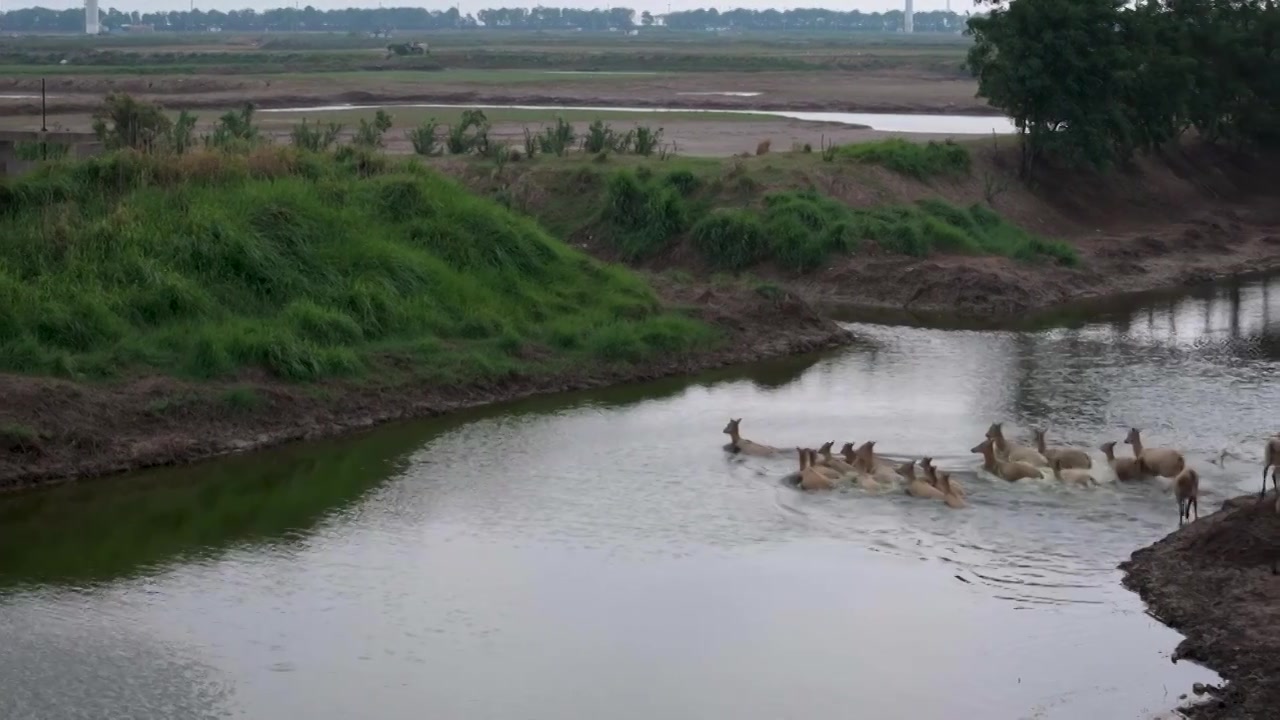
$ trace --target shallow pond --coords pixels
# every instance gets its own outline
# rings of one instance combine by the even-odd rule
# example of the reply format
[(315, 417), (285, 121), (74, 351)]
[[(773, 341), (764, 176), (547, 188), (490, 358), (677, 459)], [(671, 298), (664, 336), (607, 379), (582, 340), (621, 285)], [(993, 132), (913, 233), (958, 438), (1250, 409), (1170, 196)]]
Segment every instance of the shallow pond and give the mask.
[[(1203, 474), (1204, 510), (1256, 483), (1259, 448), (1280, 395), (1280, 299), (1265, 283), (1116, 310), (1069, 327), (1025, 332), (947, 331), (854, 323), (862, 342), (840, 352), (696, 378), (543, 400), (228, 460), (0, 498), (0, 718), (351, 718), (376, 707), (378, 718), (770, 718), (811, 716), (898, 718), (1150, 718), (1174, 706), (1193, 681), (1213, 681), (1212, 672), (1168, 659), (1180, 636), (1146, 616), (1138, 598), (1121, 587), (1115, 564), (1176, 526), (1175, 501), (1156, 484), (1067, 491), (1048, 482), (1012, 485), (977, 475), (969, 449), (996, 418), (1023, 436), (1032, 425), (1048, 425), (1053, 441), (1096, 447), (1133, 424), (1146, 429), (1149, 442), (1182, 446)], [(972, 507), (958, 511), (899, 495), (801, 495), (779, 484), (792, 459), (735, 461), (720, 452), (727, 417), (742, 417), (745, 435), (784, 446), (874, 438), (891, 458), (932, 455), (964, 481)], [(1233, 452), (1222, 467), (1209, 463), (1225, 448)]]
[(596, 111), (638, 113), (729, 113), (772, 116), (814, 122), (823, 122), (866, 127), (886, 132), (960, 134), (1003, 134), (1015, 132), (1016, 128), (1010, 119), (998, 116), (925, 114), (818, 112), (779, 110), (735, 110), (711, 109), (565, 106), (446, 104), (405, 103), (380, 105), (354, 105), (348, 104), (262, 109), (262, 113), (292, 113), (370, 110), (381, 108), (428, 108), (461, 109), (467, 108), (498, 109), (545, 110), (550, 114), (559, 111)]

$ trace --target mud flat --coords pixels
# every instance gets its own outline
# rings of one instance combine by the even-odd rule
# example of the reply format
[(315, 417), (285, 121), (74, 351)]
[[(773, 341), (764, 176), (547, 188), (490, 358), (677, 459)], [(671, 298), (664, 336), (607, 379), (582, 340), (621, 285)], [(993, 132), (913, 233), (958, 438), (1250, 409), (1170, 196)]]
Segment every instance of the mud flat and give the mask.
[[(224, 108), (249, 100), (264, 108), (330, 104), (469, 103), (492, 105), (562, 105), (817, 111), (895, 113), (1000, 115), (976, 95), (976, 83), (969, 78), (896, 70), (860, 72), (610, 74), (513, 71), (470, 71), (255, 75), (131, 75), (123, 70), (117, 75), (59, 75), (46, 79), (51, 114), (93, 112), (107, 92), (128, 92), (140, 98), (160, 102), (172, 109)], [(0, 94), (37, 96), (0, 101), (0, 116), (40, 116), (39, 75), (0, 78)]]
[(1221, 689), (1210, 689), (1210, 698), (1187, 707), (1183, 712), (1197, 720), (1249, 720), (1275, 717), (1280, 703), (1280, 576), (1272, 572), (1280, 555), (1280, 519), (1274, 492), (1261, 501), (1254, 494), (1227, 500), (1222, 510), (1207, 516), (1138, 551), (1120, 567), (1124, 572), (1124, 584), (1142, 597), (1155, 617), (1185, 636), (1173, 657), (1197, 662), (1218, 672), (1228, 683)]

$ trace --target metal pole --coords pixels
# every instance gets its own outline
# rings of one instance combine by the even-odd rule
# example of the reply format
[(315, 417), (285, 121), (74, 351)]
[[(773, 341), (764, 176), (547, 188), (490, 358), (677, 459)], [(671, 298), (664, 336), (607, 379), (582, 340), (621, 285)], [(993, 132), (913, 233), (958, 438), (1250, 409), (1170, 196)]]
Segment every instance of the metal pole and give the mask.
[(42, 161), (47, 161), (47, 119), (46, 96), (46, 85), (45, 80), (42, 76), (41, 83), (42, 121), (41, 137), (40, 144)]

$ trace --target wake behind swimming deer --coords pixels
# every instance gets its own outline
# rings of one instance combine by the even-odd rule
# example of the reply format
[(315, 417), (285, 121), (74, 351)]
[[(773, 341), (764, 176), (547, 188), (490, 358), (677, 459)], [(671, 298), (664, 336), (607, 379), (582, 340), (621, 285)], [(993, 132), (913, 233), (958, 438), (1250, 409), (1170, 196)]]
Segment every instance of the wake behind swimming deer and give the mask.
[(1038, 479), (1043, 477), (1037, 467), (1026, 462), (1009, 460), (1001, 460), (996, 457), (994, 439), (989, 438), (971, 449), (970, 452), (983, 454), (983, 469), (996, 476), (1008, 481), (1016, 481), (1022, 479)]
[(1046, 429), (1033, 429), (1037, 451), (1052, 464), (1056, 460), (1060, 460), (1063, 469), (1089, 469), (1093, 466), (1091, 458), (1087, 453), (1080, 449), (1064, 447), (1048, 447), (1046, 441)]
[(1125, 443), (1131, 445), (1134, 457), (1138, 459), (1140, 471), (1169, 478), (1176, 478), (1186, 466), (1185, 460), (1181, 452), (1167, 448), (1144, 448), (1138, 428), (1131, 428), (1126, 437)]
[(741, 419), (730, 419), (722, 432), (730, 436), (731, 442), (723, 446), (727, 452), (752, 456), (770, 456), (782, 452), (777, 448), (761, 444), (741, 437), (740, 428)]
[(1023, 462), (1034, 466), (1047, 467), (1050, 462), (1036, 449), (1018, 444), (1007, 440), (1003, 433), (1003, 422), (991, 423), (985, 437), (993, 441), (993, 448), (1000, 459), (1018, 462)]
[(1199, 477), (1197, 472), (1192, 468), (1187, 466), (1175, 477), (1173, 485), (1179, 508), (1179, 527), (1183, 525), (1184, 521), (1191, 519), (1192, 507), (1195, 511), (1195, 519), (1198, 520), (1198, 499)]
[[(1278, 466), (1280, 466), (1280, 433), (1267, 440), (1264, 450), (1264, 466), (1262, 472), (1262, 489), (1260, 493), (1260, 499), (1265, 497), (1267, 473), (1268, 469)], [(1277, 489), (1278, 498), (1280, 496), (1280, 486), (1276, 486), (1276, 476), (1273, 471), (1272, 476), (1273, 488)]]
[(1137, 457), (1116, 457), (1114, 451), (1115, 441), (1110, 441), (1103, 444), (1100, 448), (1117, 479), (1121, 481), (1130, 481), (1143, 480), (1146, 476)]

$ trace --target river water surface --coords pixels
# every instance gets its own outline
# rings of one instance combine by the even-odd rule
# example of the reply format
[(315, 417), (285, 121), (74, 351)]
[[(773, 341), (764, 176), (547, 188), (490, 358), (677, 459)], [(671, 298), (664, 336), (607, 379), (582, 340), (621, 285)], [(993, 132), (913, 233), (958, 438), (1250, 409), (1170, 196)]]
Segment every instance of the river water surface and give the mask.
[[(403, 103), (399, 104), (367, 105), (344, 104), (262, 109), (258, 112), (286, 114), (351, 111), (356, 112), (377, 109), (418, 108), (467, 109), (465, 108), (542, 110), (552, 113), (559, 111), (591, 111), (636, 113), (681, 113), (685, 114), (706, 113), (772, 116), (805, 121), (861, 126), (885, 132), (918, 133), (948, 133), (958, 135), (971, 135), (1007, 134), (1017, 131), (1012, 119), (1001, 116), (941, 114), (867, 113), (820, 111), (707, 109), (591, 106), (511, 105), (444, 104)], [(751, 93), (727, 93), (713, 92), (708, 94), (748, 95)]]
[[(1177, 526), (1174, 501), (1158, 484), (1067, 490), (1047, 482), (1012, 485), (977, 475), (970, 449), (997, 418), (1020, 436), (1045, 423), (1053, 440), (1095, 447), (1135, 423), (1154, 443), (1180, 445), (1203, 474), (1204, 511), (1255, 483), (1260, 438), (1272, 431), (1280, 353), (1280, 299), (1263, 283), (1102, 313), (1068, 327), (1019, 332), (949, 331), (853, 323), (862, 341), (840, 352), (703, 377), (543, 400), (197, 466), (96, 481), (0, 499), (0, 717), (6, 718), (470, 718), (711, 718), (858, 717), (920, 720), (962, 718), (1151, 718), (1174, 707), (1193, 681), (1214, 681), (1207, 670), (1168, 659), (1180, 637), (1145, 615), (1139, 598), (1121, 588), (1116, 563)], [(872, 498), (854, 491), (807, 497), (780, 485), (793, 460), (730, 460), (720, 450), (729, 416), (742, 417), (746, 436), (784, 446), (874, 439), (891, 458), (930, 454), (964, 481), (972, 507), (961, 511), (895, 494)], [(1209, 462), (1225, 448), (1236, 453), (1220, 467)]]

